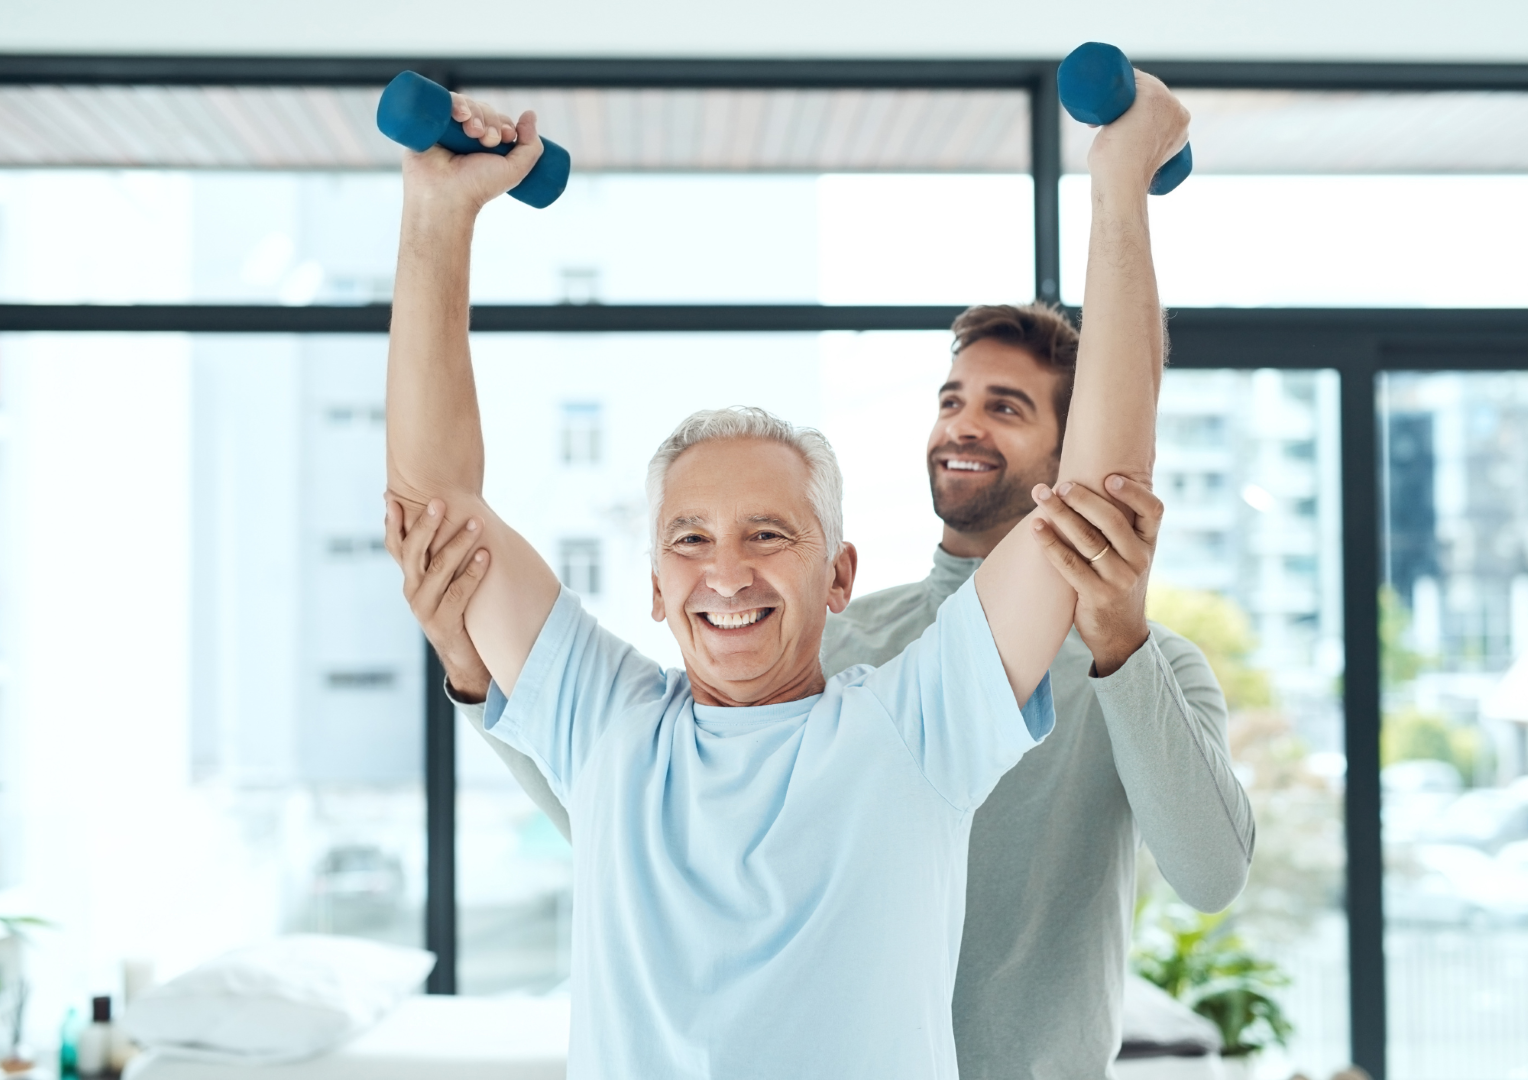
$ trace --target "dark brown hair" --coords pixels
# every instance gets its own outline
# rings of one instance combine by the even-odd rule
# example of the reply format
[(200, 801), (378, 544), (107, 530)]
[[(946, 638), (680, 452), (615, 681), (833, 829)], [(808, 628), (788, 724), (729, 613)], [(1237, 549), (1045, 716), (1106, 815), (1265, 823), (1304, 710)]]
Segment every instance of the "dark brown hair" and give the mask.
[(957, 317), (951, 327), (954, 339), (951, 352), (957, 355), (964, 349), (979, 340), (994, 339), (1029, 352), (1041, 365), (1060, 375), (1052, 398), (1058, 422), (1058, 440), (1064, 434), (1074, 383), (1079, 334), (1062, 309), (1042, 302), (1023, 305), (981, 305), (970, 307)]

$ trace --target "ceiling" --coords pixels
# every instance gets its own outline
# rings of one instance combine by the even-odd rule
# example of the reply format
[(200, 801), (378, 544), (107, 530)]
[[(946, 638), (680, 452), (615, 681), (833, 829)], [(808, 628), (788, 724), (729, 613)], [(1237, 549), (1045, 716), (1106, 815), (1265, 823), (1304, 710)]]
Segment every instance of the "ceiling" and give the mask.
[[(535, 108), (544, 132), (566, 146), (584, 172), (1015, 172), (1029, 169), (1029, 97), (1016, 90), (478, 89), (467, 91), (507, 110)], [(378, 90), (353, 88), (0, 86), (0, 167), (130, 167), (252, 169), (396, 169), (401, 151), (378, 133), (373, 122)], [(1196, 170), (1202, 173), (1299, 174), (1349, 173), (1528, 172), (1528, 94), (1505, 92), (1374, 93), (1190, 90), (1180, 94), (1192, 112)], [(1090, 132), (1067, 120), (1063, 130), (1066, 167), (1083, 172)]]

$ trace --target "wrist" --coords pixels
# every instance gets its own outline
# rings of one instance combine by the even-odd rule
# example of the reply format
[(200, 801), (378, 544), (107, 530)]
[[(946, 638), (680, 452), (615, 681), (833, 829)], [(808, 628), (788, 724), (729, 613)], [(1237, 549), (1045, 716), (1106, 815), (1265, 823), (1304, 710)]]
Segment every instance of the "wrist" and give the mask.
[(452, 698), (464, 704), (480, 704), (486, 700), (491, 679), (490, 673), (482, 666), (458, 666), (442, 660), (447, 682)]
[(1101, 644), (1099, 649), (1091, 650), (1094, 658), (1093, 677), (1104, 678), (1115, 673), (1126, 664), (1133, 655), (1145, 644), (1149, 637), (1149, 629), (1143, 624), (1130, 632), (1111, 636), (1110, 640)]
[(401, 223), (405, 232), (440, 237), (470, 237), (474, 229), (476, 217), (481, 207), (455, 194), (430, 189), (412, 190), (406, 188)]
[(1095, 205), (1120, 212), (1144, 212), (1147, 207), (1148, 189), (1155, 171), (1140, 174), (1136, 170), (1112, 167), (1091, 174), (1092, 195)]

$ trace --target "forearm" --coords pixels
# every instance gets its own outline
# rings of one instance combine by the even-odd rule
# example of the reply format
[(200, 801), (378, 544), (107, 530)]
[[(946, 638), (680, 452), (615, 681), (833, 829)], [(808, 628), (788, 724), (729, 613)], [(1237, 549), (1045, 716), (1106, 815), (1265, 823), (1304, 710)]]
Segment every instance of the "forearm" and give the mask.
[[(1074, 388), (1059, 467), (1059, 479), (1080, 482), (1095, 491), (1106, 492), (1105, 477), (1116, 473), (1149, 486), (1154, 452), (1156, 403), (1163, 356), (1162, 323), (1150, 247), (1145, 187), (1112, 178), (1095, 181), (1084, 316)], [(1011, 532), (978, 571), (977, 586), (1014, 692), (1022, 704), (1047, 669), (1075, 617), (1076, 594), (1048, 562), (1033, 532), (1033, 520), (1026, 520)]]
[[(419, 511), (430, 498), (442, 498), (452, 505), (460, 496), (481, 494), (483, 471), (483, 442), (468, 341), (469, 271), (474, 212), (422, 196), (406, 196), (400, 240), (387, 378), (387, 467), (389, 488), (410, 510)], [(449, 517), (459, 521), (459, 510), (453, 505)]]
[(1057, 479), (1078, 482), (1102, 493), (1106, 476), (1114, 472), (1149, 485), (1154, 458), (1156, 409), (1164, 354), (1162, 316), (1151, 252), (1146, 190), (1115, 176), (1094, 177), (1092, 192), (1092, 221), (1082, 323), (1074, 390)]
[(558, 594), (557, 578), (528, 542), (493, 513), (482, 499), (483, 444), (468, 342), (468, 269), (474, 213), (424, 196), (405, 200), (388, 370), (387, 440), (389, 490), (403, 504), (410, 531), (432, 504), (444, 517), (437, 536), (446, 543), (474, 518), (480, 525), (480, 544), (489, 557), (488, 569), (465, 611), (465, 624), (475, 650), (493, 677), (509, 692)]
[(1170, 635), (1165, 643), (1176, 647), (1176, 664), (1170, 661), (1155, 633), (1116, 673), (1093, 683), (1109, 732), (1114, 762), (1144, 839), (1165, 877), (1183, 900), (1203, 911), (1220, 911), (1234, 900), (1245, 884), (1253, 852), (1255, 829), (1250, 804), (1232, 769), (1226, 738), (1224, 700), (1202, 656)]

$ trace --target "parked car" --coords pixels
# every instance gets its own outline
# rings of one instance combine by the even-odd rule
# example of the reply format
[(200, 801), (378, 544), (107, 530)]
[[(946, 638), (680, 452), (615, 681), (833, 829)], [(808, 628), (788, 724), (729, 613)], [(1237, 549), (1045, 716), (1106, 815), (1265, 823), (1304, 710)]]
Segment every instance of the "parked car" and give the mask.
[(1528, 839), (1528, 790), (1509, 789), (1478, 789), (1466, 792), (1443, 808), (1434, 820), (1417, 831), (1416, 838), (1424, 843), (1472, 846), (1489, 855), (1494, 855), (1508, 844)]
[(1422, 844), (1389, 861), (1385, 884), (1385, 911), (1388, 920), (1399, 923), (1482, 926), (1528, 924), (1528, 843), (1508, 844), (1495, 859), (1476, 847), (1456, 844)]

